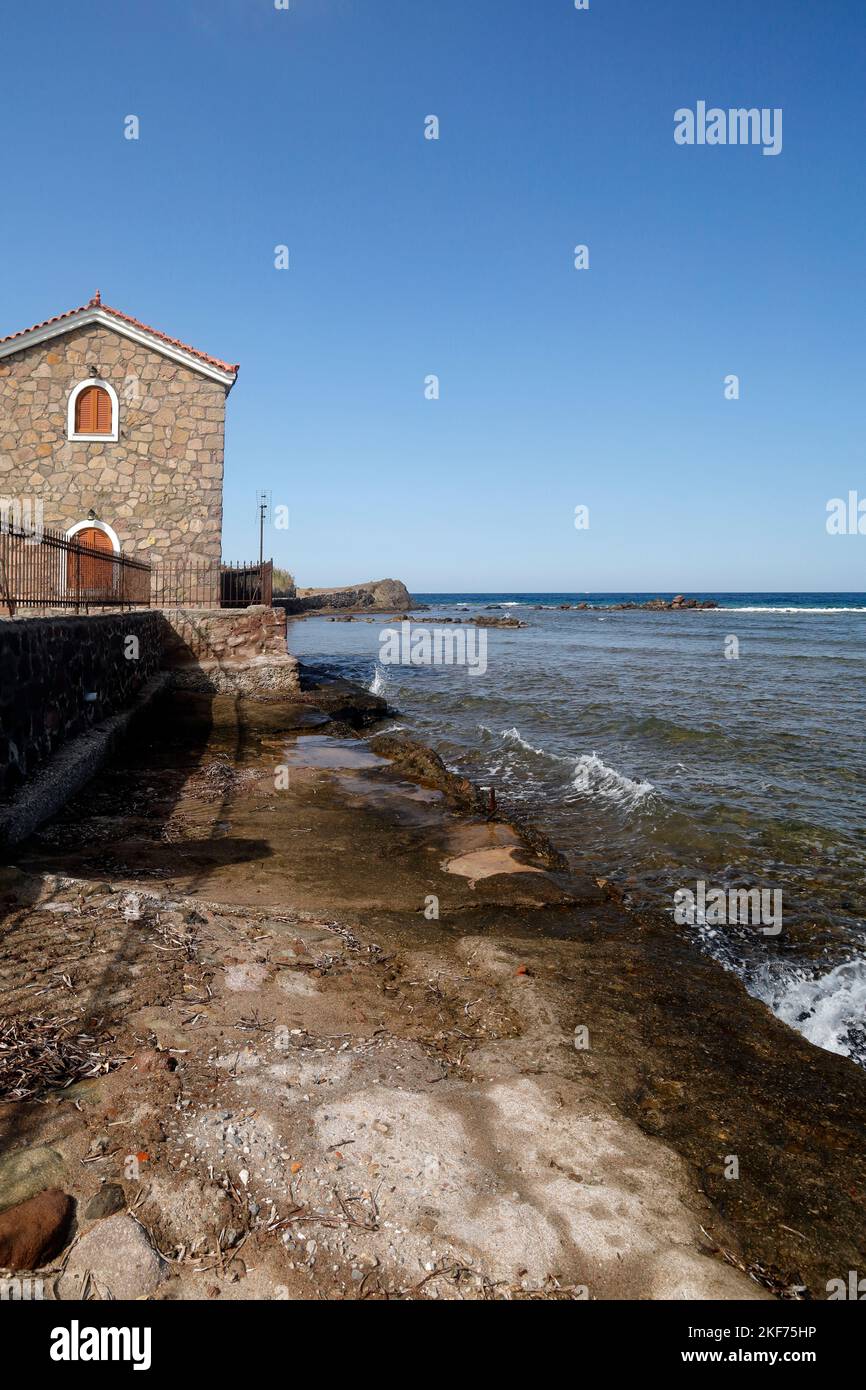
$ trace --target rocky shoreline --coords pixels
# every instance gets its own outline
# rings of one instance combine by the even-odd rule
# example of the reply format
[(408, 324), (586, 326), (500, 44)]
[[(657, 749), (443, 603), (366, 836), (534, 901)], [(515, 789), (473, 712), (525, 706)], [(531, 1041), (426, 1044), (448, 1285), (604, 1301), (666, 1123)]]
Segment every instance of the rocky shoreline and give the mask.
[(0, 1256), (9, 1270), (44, 1278), (47, 1297), (220, 1298), (825, 1298), (827, 1281), (857, 1267), (864, 1245), (866, 1076), (848, 1060), (810, 1047), (694, 947), (668, 919), (630, 910), (611, 886), (571, 871), (539, 831), (498, 818), (488, 793), (449, 772), (434, 752), (405, 735), (375, 732), (387, 708), (367, 691), (306, 673), (299, 699), (241, 700), (176, 691), (148, 716), (100, 780), (25, 845), (0, 881), (3, 914), (0, 1012), (7, 1046), (0, 1110)]
[[(297, 599), (281, 599), (277, 601), (294, 617), (314, 616), (326, 618), (330, 621), (352, 621), (374, 612), (378, 615), (391, 615), (393, 619), (441, 624), (446, 623), (495, 627), (525, 627), (527, 623), (515, 617), (466, 616), (420, 617), (415, 615), (428, 610), (431, 605), (415, 602), (400, 582), (388, 580), (350, 590), (299, 590)], [(679, 594), (669, 600), (659, 597), (643, 602), (630, 601), (602, 604), (585, 601), (555, 605), (557, 611), (687, 611), (719, 609), (717, 600), (692, 598)], [(534, 604), (534, 611), (548, 611), (550, 605)], [(488, 610), (499, 608), (500, 604), (489, 604)]]
[[(631, 601), (609, 604), (593, 604), (584, 601), (576, 604), (560, 604), (556, 606), (559, 611), (581, 611), (585, 610), (596, 611), (674, 611), (704, 609), (716, 609), (720, 606), (716, 600), (702, 600), (676, 595), (671, 601), (658, 597), (642, 603)], [(535, 605), (537, 610), (541, 610), (543, 605)]]

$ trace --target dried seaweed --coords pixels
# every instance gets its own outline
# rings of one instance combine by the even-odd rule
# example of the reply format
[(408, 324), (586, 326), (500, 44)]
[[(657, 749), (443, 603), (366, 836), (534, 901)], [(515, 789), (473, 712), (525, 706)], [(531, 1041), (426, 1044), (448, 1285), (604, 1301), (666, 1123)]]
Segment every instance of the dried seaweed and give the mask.
[(110, 1048), (113, 1038), (107, 1035), (100, 1036), (76, 1030), (75, 1022), (38, 1016), (25, 1021), (0, 1021), (0, 1100), (35, 1100), (51, 1090), (66, 1087), (77, 1081), (105, 1074), (128, 1061), (127, 1055), (111, 1055)]

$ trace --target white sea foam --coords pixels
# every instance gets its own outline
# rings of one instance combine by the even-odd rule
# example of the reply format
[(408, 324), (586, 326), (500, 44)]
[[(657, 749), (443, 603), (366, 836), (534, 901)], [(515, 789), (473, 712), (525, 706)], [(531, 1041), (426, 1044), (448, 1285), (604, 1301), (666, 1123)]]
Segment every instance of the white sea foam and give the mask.
[(826, 1050), (866, 1062), (866, 958), (854, 958), (817, 977), (811, 976), (806, 969), (765, 966), (750, 980), (745, 981), (749, 992), (766, 1003), (779, 1018), (814, 1044)]
[(515, 727), (501, 731), (501, 737), (504, 742), (510, 743), (536, 755), (548, 757), (559, 762), (561, 759), (558, 755), (550, 754), (542, 748), (536, 747), (523, 738), (520, 731)]
[(633, 810), (656, 790), (650, 781), (636, 781), (605, 763), (597, 754), (568, 755), (556, 754), (527, 741), (515, 726), (501, 731), (500, 737), (503, 743), (554, 763), (567, 764), (571, 770), (570, 785), (573, 793), (605, 799), (626, 810)]
[(606, 764), (596, 753), (582, 755), (576, 760), (572, 786), (577, 793), (584, 795), (597, 796), (615, 803), (624, 809), (631, 810), (635, 808), (654, 792), (654, 785), (648, 781), (636, 781)]
[(387, 678), (383, 668), (377, 664), (373, 677), (368, 687), (368, 692), (377, 696), (384, 697), (387, 690)]

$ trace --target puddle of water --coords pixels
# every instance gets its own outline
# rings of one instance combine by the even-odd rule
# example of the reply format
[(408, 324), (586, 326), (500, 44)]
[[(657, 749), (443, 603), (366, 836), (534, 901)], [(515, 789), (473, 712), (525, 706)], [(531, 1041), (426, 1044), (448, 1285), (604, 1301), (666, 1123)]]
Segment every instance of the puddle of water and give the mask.
[(372, 804), (383, 806), (394, 803), (395, 799), (426, 804), (432, 804), (442, 800), (444, 794), (439, 790), (401, 781), (381, 781), (359, 777), (350, 771), (337, 777), (338, 784), (351, 794), (362, 797)]
[(388, 765), (388, 760), (373, 753), (361, 740), (349, 739), (338, 739), (324, 735), (301, 735), (286, 751), (285, 760), (287, 764), (317, 769), (364, 769)]

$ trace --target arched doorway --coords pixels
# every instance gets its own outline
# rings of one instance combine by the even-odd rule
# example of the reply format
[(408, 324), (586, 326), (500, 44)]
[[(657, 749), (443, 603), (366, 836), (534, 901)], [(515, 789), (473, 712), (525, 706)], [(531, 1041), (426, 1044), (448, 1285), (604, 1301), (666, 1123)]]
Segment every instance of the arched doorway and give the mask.
[(105, 523), (94, 519), (78, 523), (67, 531), (67, 538), (72, 540), (83, 549), (68, 551), (66, 567), (66, 592), (90, 603), (98, 603), (102, 600), (110, 601), (116, 587), (117, 566), (112, 562), (112, 557), (121, 551), (117, 534)]

